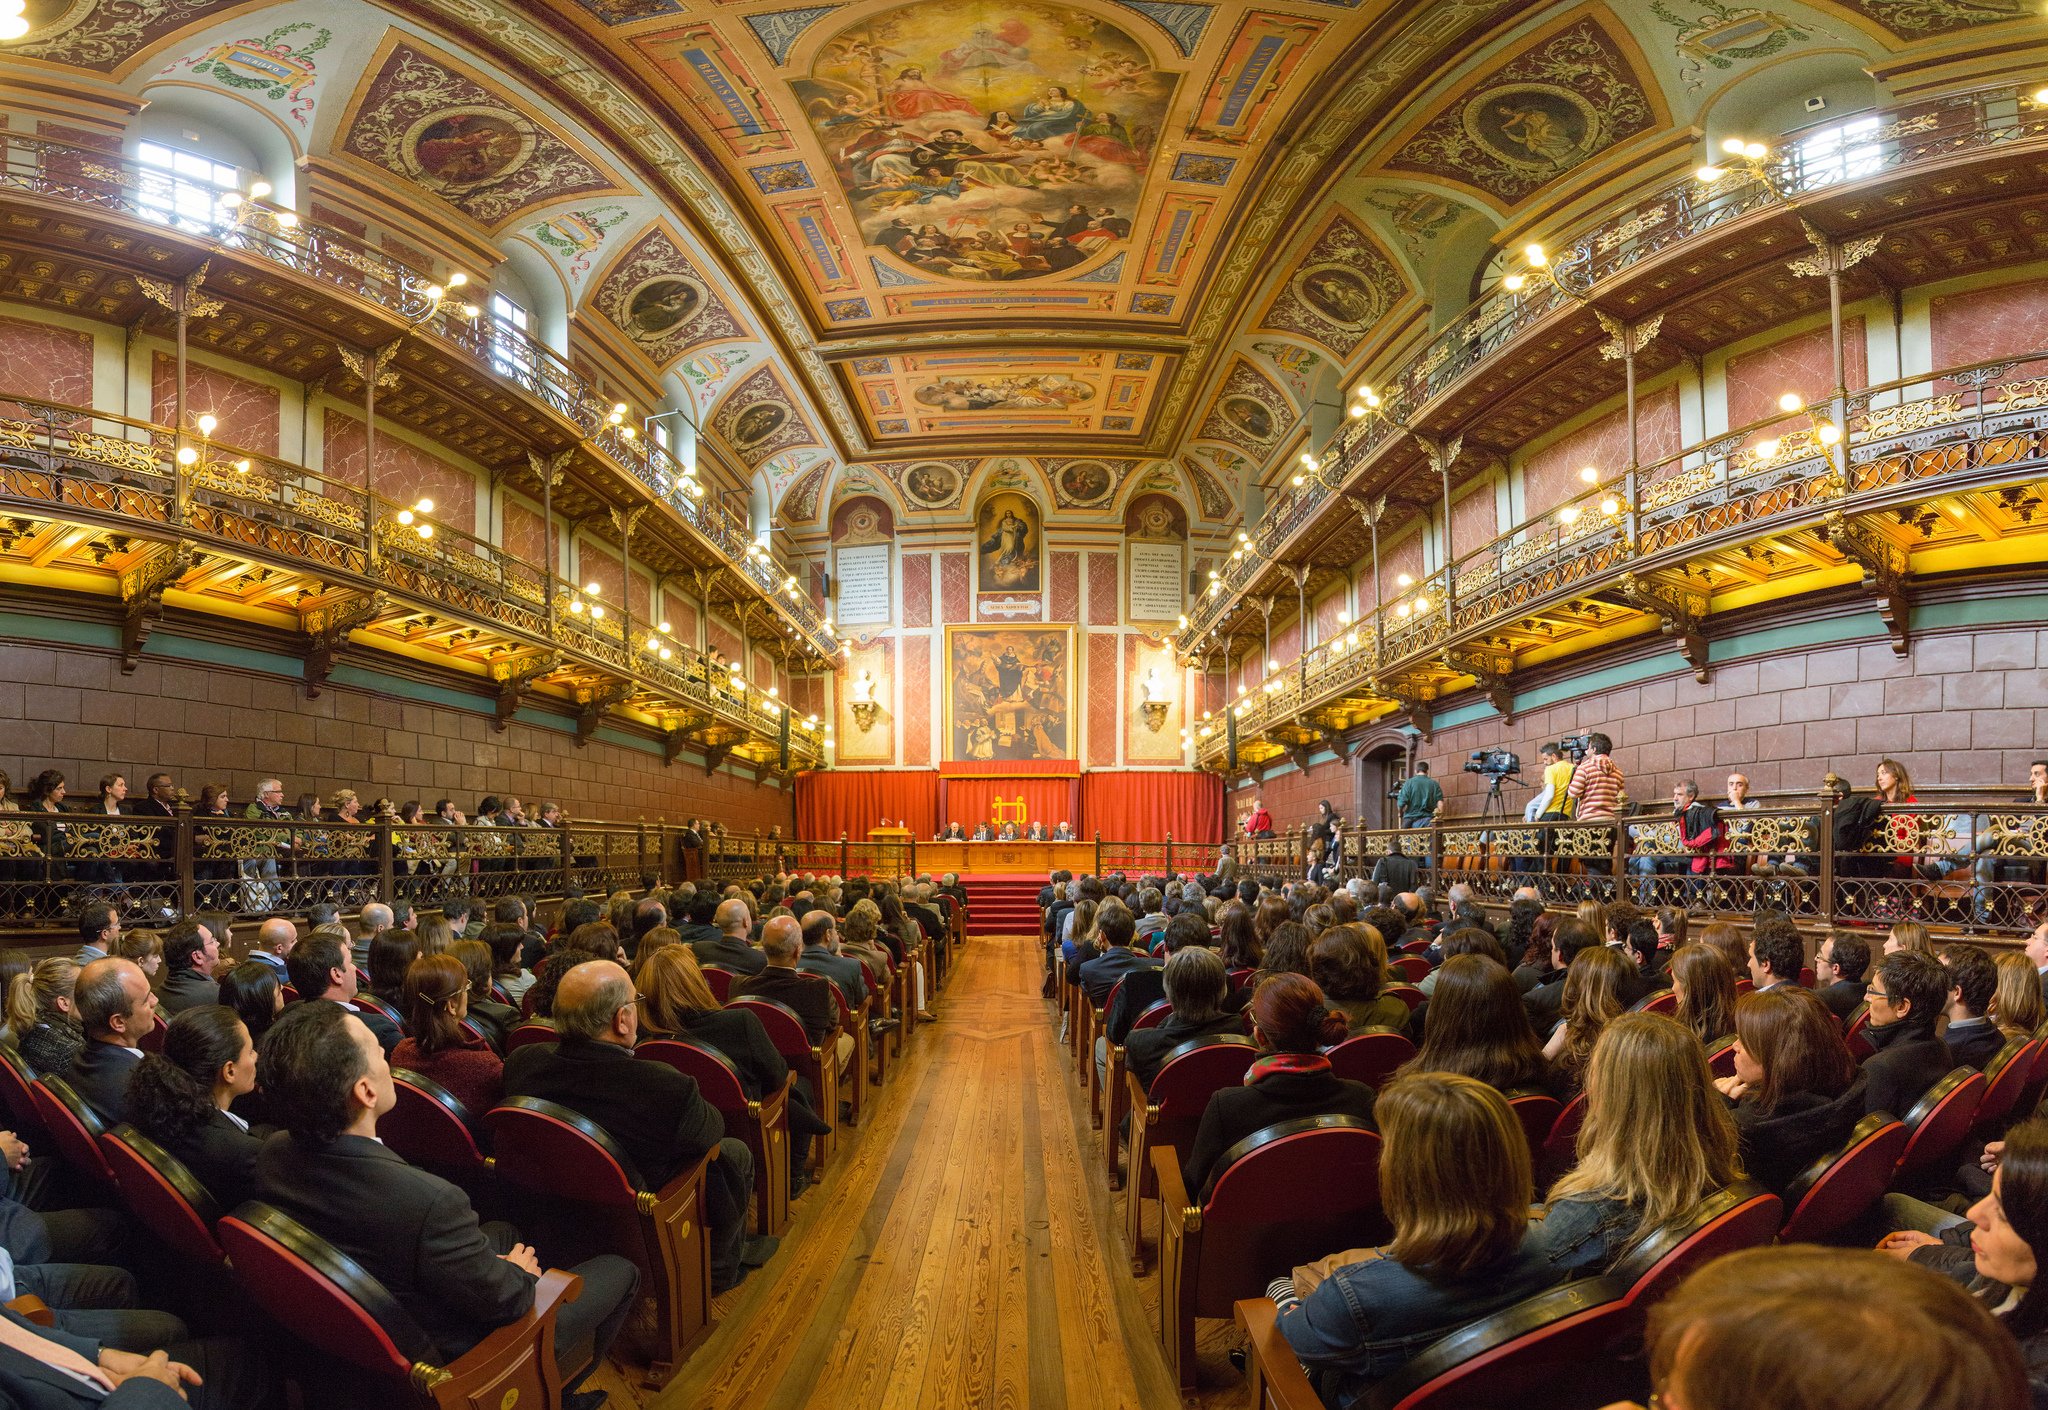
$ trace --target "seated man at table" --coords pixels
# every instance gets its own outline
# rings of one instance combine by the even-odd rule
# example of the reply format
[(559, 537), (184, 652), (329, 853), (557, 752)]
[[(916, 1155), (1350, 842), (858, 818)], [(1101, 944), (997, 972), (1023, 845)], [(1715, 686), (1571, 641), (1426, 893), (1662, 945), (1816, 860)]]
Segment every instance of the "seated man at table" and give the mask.
[(1063, 821), (1055, 827), (1052, 840), (1059, 841), (1071, 841), (1076, 840), (1076, 834), (1070, 823)]
[(1037, 841), (1043, 841), (1050, 840), (1047, 830), (1042, 822), (1034, 821), (1029, 824), (1024, 840)]
[(1013, 842), (1019, 840), (1019, 834), (1016, 824), (1007, 822), (1001, 825), (997, 840), (1008, 842)]
[(966, 840), (966, 834), (961, 824), (957, 822), (949, 822), (942, 833), (935, 840), (945, 841)]
[(994, 835), (991, 825), (984, 821), (978, 825), (970, 840), (979, 842), (994, 840)]

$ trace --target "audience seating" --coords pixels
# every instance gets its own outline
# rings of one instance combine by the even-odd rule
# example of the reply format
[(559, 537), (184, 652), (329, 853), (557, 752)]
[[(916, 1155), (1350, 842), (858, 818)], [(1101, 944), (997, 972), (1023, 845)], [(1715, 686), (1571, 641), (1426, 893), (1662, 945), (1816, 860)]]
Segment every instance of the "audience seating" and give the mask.
[(313, 1347), (386, 1383), (388, 1403), (456, 1410), (523, 1405), (539, 1410), (560, 1404), (563, 1380), (556, 1366), (554, 1331), (559, 1306), (581, 1295), (581, 1278), (557, 1269), (543, 1272), (530, 1313), (496, 1330), (448, 1367), (435, 1366), (432, 1344), (388, 1291), (362, 1268), (291, 1219), (262, 1203), (250, 1202), (220, 1222), (220, 1236), (241, 1285), (276, 1323)]
[(1895, 1180), (1909, 1183), (1932, 1172), (1952, 1170), (1974, 1125), (1986, 1085), (1982, 1072), (1959, 1066), (1930, 1088), (1901, 1119), (1908, 1139), (1898, 1159)]
[(1240, 1083), (1260, 1050), (1249, 1038), (1220, 1035), (1192, 1040), (1170, 1051), (1148, 1091), (1138, 1087), (1135, 1077), (1126, 1074), (1132, 1113), (1126, 1184), (1126, 1232), (1134, 1275), (1144, 1272), (1142, 1223), (1144, 1202), (1158, 1192), (1152, 1169), (1153, 1152), (1170, 1151), (1177, 1170), (1181, 1155), (1191, 1146), (1210, 1096), (1223, 1087)]
[[(1125, 1121), (1130, 1112), (1130, 1083), (1126, 1081), (1125, 1050), (1122, 1044), (1109, 1044), (1107, 1052), (1103, 1085), (1104, 1093), (1103, 1150), (1109, 1189), (1114, 1191), (1123, 1187), (1118, 1155)], [(1161, 999), (1150, 1006), (1133, 1021), (1132, 1032), (1157, 1027), (1172, 1015), (1169, 1000)]]
[(729, 1001), (731, 988), (737, 979), (741, 977), (737, 972), (725, 966), (713, 964), (707, 964), (700, 967), (708, 986), (721, 1005)]
[(2043, 1045), (2040, 1039), (2016, 1040), (2009, 1041), (1985, 1068), (1986, 1086), (1977, 1107), (1975, 1131), (1994, 1136), (2003, 1129), (2008, 1116), (2015, 1111), (2037, 1065)]
[(226, 1270), (227, 1256), (214, 1229), (221, 1216), (214, 1198), (180, 1161), (131, 1126), (125, 1124), (99, 1138), (103, 1155), (117, 1180), (122, 1201), (137, 1224), (149, 1231), (194, 1270)]
[(508, 1033), (505, 1044), (505, 1055), (509, 1057), (511, 1053), (522, 1047), (532, 1044), (553, 1043), (559, 1039), (552, 1019), (529, 1017), (525, 1018)]
[(720, 1111), (726, 1133), (747, 1144), (754, 1161), (754, 1229), (757, 1234), (780, 1235), (789, 1222), (790, 1158), (788, 1105), (797, 1075), (791, 1072), (782, 1088), (755, 1101), (747, 1098), (730, 1060), (712, 1048), (681, 1039), (662, 1038), (641, 1043), (634, 1054), (638, 1059), (660, 1062), (694, 1079), (703, 1098)]
[(17, 1135), (33, 1147), (39, 1143), (45, 1146), (49, 1144), (48, 1133), (37, 1110), (30, 1088), (35, 1075), (12, 1042), (0, 1043), (0, 1100)]
[(516, 1097), (485, 1114), (499, 1177), (543, 1198), (531, 1212), (554, 1219), (557, 1235), (573, 1224), (580, 1245), (601, 1234), (610, 1236), (584, 1250), (617, 1252), (635, 1260), (656, 1303), (658, 1344), (644, 1384), (654, 1389), (666, 1384), (689, 1351), (711, 1331), (710, 1248), (707, 1226), (705, 1176), (716, 1149), (658, 1191), (647, 1189), (622, 1152), (601, 1128), (570, 1109), (536, 1098)]
[(160, 1053), (168, 1030), (168, 1022), (163, 1013), (158, 1011), (151, 1029), (137, 1040), (136, 1046), (145, 1053)]
[(1634, 1011), (1656, 1014), (1664, 1016), (1675, 1016), (1677, 1005), (1677, 997), (1675, 991), (1669, 988), (1664, 988), (1647, 996), (1634, 1006)]
[(1427, 997), (1416, 985), (1405, 983), (1391, 983), (1384, 988), (1383, 993), (1400, 998), (1408, 1007), (1411, 1013), (1427, 1001)]
[(1870, 1211), (1887, 1190), (1908, 1137), (1904, 1125), (1886, 1113), (1872, 1113), (1861, 1119), (1842, 1148), (1817, 1160), (1788, 1186), (1784, 1199), (1789, 1211), (1779, 1235), (1782, 1242), (1821, 1242)]
[[(1184, 1390), (1195, 1384), (1195, 1318), (1229, 1316), (1236, 1300), (1256, 1294), (1300, 1263), (1373, 1242), (1385, 1232), (1379, 1206), (1378, 1165), (1381, 1143), (1378, 1133), (1352, 1116), (1319, 1116), (1271, 1127), (1240, 1140), (1220, 1159), (1211, 1194), (1197, 1207), (1183, 1184), (1178, 1151), (1156, 1146), (1151, 1153), (1162, 1205), (1159, 1296), (1161, 1341), (1169, 1371)], [(1313, 1199), (1275, 1198), (1275, 1191), (1312, 1191)]]
[[(860, 1006), (850, 1006), (836, 983), (827, 981), (837, 1009), (841, 1029), (853, 1037), (854, 1049), (848, 1069), (851, 1077), (840, 1094), (848, 1106), (847, 1124), (858, 1126), (865, 1107), (865, 1090), (870, 1080), (869, 1061), (872, 1036), (867, 1025), (869, 1002), (865, 998)], [(879, 1084), (879, 1074), (871, 1078)]]
[(1588, 1104), (1586, 1095), (1581, 1091), (1563, 1106), (1536, 1154), (1535, 1168), (1538, 1192), (1545, 1190), (1559, 1177), (1573, 1168), (1577, 1160), (1576, 1140), (1585, 1118)]
[(822, 1046), (812, 1045), (801, 1021), (792, 1009), (776, 1001), (751, 997), (735, 1000), (732, 1007), (745, 1007), (761, 1021), (772, 1043), (788, 1065), (810, 1082), (820, 1114), (834, 1130), (812, 1141), (810, 1163), (813, 1169), (822, 1168), (836, 1148), (836, 1131), (840, 1113), (839, 1073), (835, 1042), (829, 1034)]
[(422, 1074), (403, 1068), (392, 1068), (396, 1103), (392, 1111), (378, 1119), (378, 1138), (411, 1163), (434, 1172), (472, 1192), (473, 1197), (491, 1171), (492, 1163), (477, 1140), (475, 1115), (445, 1086)]
[(1710, 1069), (1715, 1078), (1733, 1077), (1735, 1070), (1734, 1035), (1728, 1034), (1707, 1045), (1706, 1052)]
[(1563, 1111), (1563, 1104), (1549, 1094), (1533, 1091), (1520, 1091), (1507, 1094), (1509, 1104), (1522, 1127), (1533, 1161), (1541, 1161), (1547, 1140)]
[(369, 1010), (381, 1015), (402, 1031), (407, 1027), (406, 1020), (397, 1008), (365, 990), (358, 993), (353, 1001), (357, 1007)]
[(1414, 1056), (1415, 1046), (1406, 1036), (1392, 1029), (1361, 1032), (1325, 1050), (1336, 1077), (1362, 1082), (1376, 1090), (1384, 1085), (1396, 1070)]
[(1399, 976), (1402, 981), (1413, 984), (1418, 984), (1431, 972), (1432, 968), (1427, 959), (1418, 954), (1403, 954), (1389, 961), (1390, 972)]
[(1628, 1285), (1627, 1298), (1633, 1304), (1646, 1309), (1674, 1289), (1691, 1271), (1724, 1254), (1771, 1244), (1783, 1221), (1784, 1204), (1780, 1197), (1747, 1179), (1727, 1187), (1701, 1201), (1685, 1217), (1645, 1234), (1617, 1260), (1610, 1272)]
[(95, 1185), (104, 1196), (113, 1198), (118, 1189), (115, 1175), (99, 1145), (99, 1138), (104, 1132), (104, 1123), (61, 1076), (48, 1075), (38, 1078), (30, 1087), (38, 1114), (56, 1150), (75, 1175)]

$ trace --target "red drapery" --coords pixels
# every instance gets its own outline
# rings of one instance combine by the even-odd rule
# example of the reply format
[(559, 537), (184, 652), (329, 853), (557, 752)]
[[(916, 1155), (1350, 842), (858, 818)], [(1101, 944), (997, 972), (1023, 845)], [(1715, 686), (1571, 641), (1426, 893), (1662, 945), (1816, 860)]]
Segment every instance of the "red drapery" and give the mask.
[(843, 832), (852, 841), (865, 841), (869, 831), (884, 818), (910, 828), (913, 838), (928, 839), (938, 830), (936, 771), (909, 771), (826, 771), (798, 775), (796, 793), (797, 835), (804, 840), (836, 841)]
[[(1224, 824), (1224, 789), (1220, 777), (1200, 772), (1151, 771), (1147, 772), (1090, 772), (1082, 775), (1082, 810), (1086, 836), (1119, 841), (1162, 841), (1170, 833), (1177, 843), (1212, 845), (1222, 840)], [(958, 781), (948, 787), (961, 788)]]
[[(1032, 822), (1042, 822), (1049, 834), (1062, 820), (1079, 824), (1073, 813), (1072, 781), (1066, 778), (1048, 779), (1017, 779), (949, 778), (945, 784), (947, 816), (941, 822), (959, 822), (971, 837), (977, 824), (986, 820), (995, 826), (994, 799), (1012, 803), (1021, 797), (1025, 808), (1018, 824), (1020, 833)], [(1018, 820), (1014, 807), (1005, 809), (1004, 820)]]

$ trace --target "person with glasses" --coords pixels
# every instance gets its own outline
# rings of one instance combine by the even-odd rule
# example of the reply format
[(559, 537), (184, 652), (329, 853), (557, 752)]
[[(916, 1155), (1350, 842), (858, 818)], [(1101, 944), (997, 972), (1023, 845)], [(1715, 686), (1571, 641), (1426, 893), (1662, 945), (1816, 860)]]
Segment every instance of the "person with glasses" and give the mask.
[(1957, 1065), (1946, 1043), (1936, 1035), (1937, 1021), (1947, 1006), (1950, 989), (1949, 975), (1937, 959), (1917, 951), (1903, 950), (1883, 957), (1865, 990), (1870, 1020), (1864, 1034), (1878, 1051), (1862, 1064), (1867, 1083), (1866, 1110), (1904, 1117), (1925, 1092)]
[(561, 1041), (519, 1048), (504, 1064), (504, 1096), (540, 1098), (572, 1109), (602, 1128), (616, 1143), (649, 1189), (660, 1189), (715, 1148), (719, 1154), (706, 1175), (713, 1293), (737, 1286), (748, 1268), (762, 1265), (777, 1247), (775, 1238), (748, 1236), (746, 1226), (753, 1181), (753, 1159), (743, 1142), (725, 1135), (722, 1117), (701, 1094), (695, 1080), (661, 1063), (634, 1061), (642, 998), (625, 969), (610, 960), (590, 960), (575, 966), (560, 979), (552, 1014)]
[[(260, 912), (281, 910), (284, 903), (284, 890), (279, 880), (279, 859), (273, 855), (242, 860), (244, 909)], [(244, 817), (251, 820), (291, 821), (292, 814), (283, 806), (284, 788), (280, 780), (267, 778), (259, 784), (256, 797), (245, 809)], [(248, 844), (271, 843), (275, 850), (289, 851), (290, 831), (275, 832), (257, 832), (239, 839)]]

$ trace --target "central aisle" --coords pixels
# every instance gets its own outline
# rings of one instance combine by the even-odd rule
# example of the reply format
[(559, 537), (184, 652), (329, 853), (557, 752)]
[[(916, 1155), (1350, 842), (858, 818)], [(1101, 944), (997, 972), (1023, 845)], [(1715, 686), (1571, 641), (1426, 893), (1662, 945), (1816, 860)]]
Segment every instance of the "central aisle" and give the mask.
[(860, 1130), (840, 1150), (824, 1183), (807, 1193), (777, 1258), (717, 1305), (722, 1325), (653, 1404), (663, 1410), (869, 1410), (975, 1406), (1152, 1410), (1178, 1404), (1126, 1263), (1105, 1256), (1117, 1248), (1115, 1207), (1078, 1137), (1075, 1082), (1038, 991), (1040, 971), (1032, 938), (976, 938), (961, 949), (935, 1025), (921, 1025), (903, 1064), (873, 1097)]

